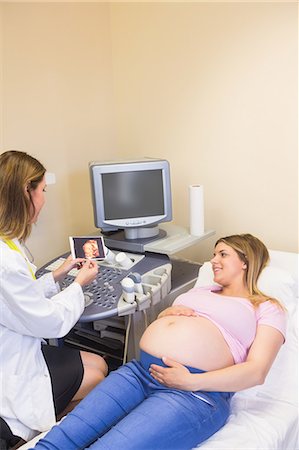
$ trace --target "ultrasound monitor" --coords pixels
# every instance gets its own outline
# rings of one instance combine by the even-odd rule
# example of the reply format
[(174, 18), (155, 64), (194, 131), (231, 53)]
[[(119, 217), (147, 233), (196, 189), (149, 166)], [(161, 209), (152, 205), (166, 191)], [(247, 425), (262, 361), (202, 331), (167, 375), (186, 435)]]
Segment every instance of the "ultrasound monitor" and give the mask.
[(119, 230), (124, 231), (124, 239), (128, 240), (143, 239), (155, 239), (162, 236), (157, 224), (172, 220), (172, 206), (170, 172), (169, 164), (167, 160), (147, 159), (135, 161), (107, 162), (93, 162), (89, 164), (93, 205), (95, 226), (101, 229), (103, 234)]

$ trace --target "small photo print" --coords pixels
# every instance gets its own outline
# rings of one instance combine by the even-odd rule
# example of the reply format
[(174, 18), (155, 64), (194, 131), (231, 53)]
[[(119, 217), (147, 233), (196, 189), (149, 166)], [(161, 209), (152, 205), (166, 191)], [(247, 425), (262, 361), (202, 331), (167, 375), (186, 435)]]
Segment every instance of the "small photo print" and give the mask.
[(71, 252), (73, 258), (84, 258), (88, 259), (101, 260), (105, 259), (105, 251), (104, 246), (103, 237), (86, 236), (79, 237), (69, 237)]

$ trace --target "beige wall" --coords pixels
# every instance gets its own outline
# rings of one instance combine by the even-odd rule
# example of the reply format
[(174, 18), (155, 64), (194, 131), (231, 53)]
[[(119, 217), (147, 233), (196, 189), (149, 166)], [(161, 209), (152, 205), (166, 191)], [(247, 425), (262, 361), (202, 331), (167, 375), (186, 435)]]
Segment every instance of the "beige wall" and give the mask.
[[(297, 102), (297, 4), (234, 3), (220, 4), (197, 3), (185, 4), (135, 4), (113, 5), (112, 23), (113, 57), (116, 73), (121, 73), (116, 82), (119, 145), (126, 154), (152, 155), (169, 159), (172, 168), (174, 221), (188, 227), (188, 184), (199, 183), (204, 186), (206, 207), (206, 229), (216, 229), (217, 236), (248, 231), (259, 236), (272, 248), (296, 251), (298, 227)], [(184, 253), (194, 259), (208, 257), (212, 249), (213, 238)]]
[(112, 90), (112, 76), (109, 7), (105, 4), (11, 4), (2, 5), (4, 29), (4, 120), (3, 147), (19, 149), (34, 155), (44, 163), (48, 170), (56, 174), (57, 182), (55, 186), (48, 186), (47, 203), (29, 241), (29, 245), (38, 265), (68, 249), (68, 236), (74, 234), (83, 234), (93, 230), (93, 222), (88, 170), (88, 162), (95, 159), (108, 158), (116, 158), (113, 142), (114, 130)]
[(1, 5), (0, 6), (0, 152), (3, 147), (3, 95), (4, 91), (3, 80), (3, 20), (2, 22), (3, 11)]
[[(57, 184), (48, 188), (48, 201), (29, 243), (38, 265), (68, 248), (67, 235), (92, 232), (93, 225), (87, 164), (91, 159), (112, 159), (143, 156), (163, 157), (171, 162), (175, 223), (188, 227), (188, 185), (194, 183), (204, 184), (206, 228), (216, 230), (216, 236), (237, 232), (251, 232), (261, 237), (270, 248), (297, 251), (298, 203), (297, 128), (297, 5), (293, 3), (181, 3), (51, 3), (0, 3), (0, 25), (3, 17), (3, 30), (0, 36), (0, 53), (3, 39), (3, 78), (0, 88), (3, 94), (0, 106), (3, 110), (1, 148), (18, 148), (37, 156), (57, 177)], [(181, 255), (200, 261), (209, 256), (214, 242), (212, 238)]]

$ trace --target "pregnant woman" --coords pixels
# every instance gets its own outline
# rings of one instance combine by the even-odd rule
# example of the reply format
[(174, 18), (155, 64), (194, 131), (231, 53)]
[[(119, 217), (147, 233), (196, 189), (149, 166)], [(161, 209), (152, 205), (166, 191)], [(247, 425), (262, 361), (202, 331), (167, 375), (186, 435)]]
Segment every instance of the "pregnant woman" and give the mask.
[(285, 310), (276, 299), (270, 298), (257, 289), (257, 279), (270, 258), (265, 245), (251, 234), (229, 236), (216, 242), (212, 264), (216, 285), (203, 288), (194, 288), (177, 298), (172, 306), (168, 308), (147, 328), (140, 341), (140, 361), (133, 360), (112, 373), (85, 398), (59, 425), (55, 427), (36, 445), (36, 449), (93, 449), (151, 450), (155, 449), (174, 450), (190, 449), (212, 435), (225, 424), (230, 410), (230, 400), (234, 392), (263, 383), (268, 372), (285, 338), (286, 318)]

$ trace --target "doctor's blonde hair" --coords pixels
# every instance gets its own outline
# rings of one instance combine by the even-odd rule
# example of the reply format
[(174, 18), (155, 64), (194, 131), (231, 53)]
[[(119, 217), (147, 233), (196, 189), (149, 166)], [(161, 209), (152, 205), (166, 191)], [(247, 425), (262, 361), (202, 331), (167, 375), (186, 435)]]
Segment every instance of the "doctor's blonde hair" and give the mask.
[(269, 253), (262, 241), (250, 234), (242, 234), (238, 235), (233, 235), (221, 238), (216, 242), (215, 246), (221, 242), (231, 247), (238, 255), (241, 261), (246, 265), (245, 274), (245, 281), (249, 294), (248, 298), (256, 308), (261, 303), (269, 300), (277, 304), (283, 308), (283, 307), (278, 300), (268, 296), (259, 290), (257, 285), (258, 279), (262, 271), (267, 265), (269, 262)]
[(0, 237), (8, 239), (18, 238), (22, 241), (26, 240), (30, 234), (32, 227), (31, 220), (35, 210), (30, 191), (35, 189), (42, 180), (45, 174), (46, 170), (42, 164), (38, 160), (24, 152), (12, 150), (0, 154)]

